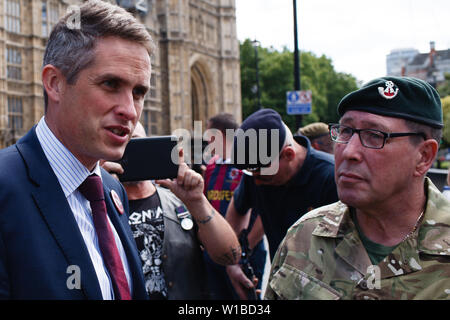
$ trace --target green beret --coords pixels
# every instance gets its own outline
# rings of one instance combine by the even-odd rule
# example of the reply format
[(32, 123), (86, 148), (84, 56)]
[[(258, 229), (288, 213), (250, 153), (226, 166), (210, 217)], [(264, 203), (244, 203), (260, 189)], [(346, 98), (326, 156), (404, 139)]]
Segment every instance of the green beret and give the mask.
[(329, 135), (329, 130), (328, 125), (322, 122), (315, 122), (317, 123), (312, 123), (307, 125), (303, 127), (298, 130), (298, 133), (307, 137), (311, 140), (325, 135)]
[(341, 117), (347, 111), (352, 110), (363, 111), (380, 115), (405, 119), (428, 125), (435, 128), (443, 128), (443, 123), (441, 101), (438, 93), (431, 85), (424, 81), (419, 79), (408, 77), (384, 77), (372, 80), (365, 84), (358, 90), (347, 94), (340, 102), (338, 106), (338, 113)]

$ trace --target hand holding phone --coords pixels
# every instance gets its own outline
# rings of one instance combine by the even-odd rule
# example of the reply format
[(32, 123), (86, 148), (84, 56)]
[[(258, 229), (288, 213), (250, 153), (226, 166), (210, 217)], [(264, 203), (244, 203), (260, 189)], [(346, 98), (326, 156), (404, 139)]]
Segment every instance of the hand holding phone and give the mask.
[(184, 203), (189, 207), (190, 204), (201, 204), (201, 201), (205, 199), (203, 193), (204, 185), (204, 181), (202, 176), (193, 170), (188, 167), (186, 163), (184, 163), (183, 150), (184, 149), (180, 149), (178, 155), (178, 160), (179, 164), (178, 171), (176, 179), (172, 180), (168, 179), (162, 180), (157, 180), (156, 183), (168, 188)]
[(123, 173), (118, 174), (120, 182), (149, 180), (158, 179), (173, 178), (177, 177), (178, 169), (178, 164), (173, 161), (172, 157), (172, 153), (177, 147), (177, 138), (174, 136), (154, 136), (156, 137), (138, 138), (134, 138), (130, 140), (125, 150), (123, 157), (117, 162), (123, 167)]
[(110, 161), (101, 160), (100, 162), (100, 166), (118, 180), (119, 180), (118, 175), (123, 173), (123, 169), (121, 165), (119, 163)]

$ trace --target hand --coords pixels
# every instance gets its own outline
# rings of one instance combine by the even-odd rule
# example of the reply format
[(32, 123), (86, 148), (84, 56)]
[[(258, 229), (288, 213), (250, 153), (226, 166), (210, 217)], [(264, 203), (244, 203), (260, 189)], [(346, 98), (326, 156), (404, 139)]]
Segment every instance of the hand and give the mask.
[(113, 176), (115, 179), (119, 180), (117, 174), (123, 174), (124, 172), (124, 170), (120, 164), (115, 162), (100, 160), (100, 166)]
[(204, 194), (203, 196), (204, 181), (201, 175), (197, 173), (193, 170), (188, 167), (184, 161), (183, 155), (183, 151), (184, 150), (180, 149), (179, 154), (179, 166), (178, 171), (177, 178), (172, 180), (168, 179), (154, 181), (164, 187), (169, 188), (180, 200), (188, 206), (197, 202), (203, 200)]
[(255, 277), (253, 280), (253, 284), (246, 276), (242, 270), (239, 264), (229, 265), (226, 267), (226, 271), (231, 282), (236, 292), (241, 300), (248, 300), (248, 290), (253, 288), (257, 285), (258, 279)]

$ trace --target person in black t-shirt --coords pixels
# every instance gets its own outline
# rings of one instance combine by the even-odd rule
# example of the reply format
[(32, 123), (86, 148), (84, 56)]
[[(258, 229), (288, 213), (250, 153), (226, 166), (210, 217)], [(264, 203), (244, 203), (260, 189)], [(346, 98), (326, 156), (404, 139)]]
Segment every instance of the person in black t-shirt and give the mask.
[(157, 191), (151, 195), (143, 199), (129, 200), (129, 204), (130, 212), (129, 221), (136, 243), (142, 263), (146, 289), (151, 299), (163, 299), (167, 298), (167, 285), (164, 278), (164, 272), (162, 268), (163, 255), (164, 227), (164, 218), (160, 200)]
[[(238, 263), (241, 254), (239, 243), (232, 229), (222, 216), (211, 206), (203, 193), (204, 183), (201, 175), (188, 168), (185, 163), (181, 160), (177, 180), (161, 180), (155, 181), (163, 187), (156, 186), (149, 180), (123, 183), (129, 199), (130, 214), (129, 220), (140, 256), (141, 257), (146, 289), (152, 299), (207, 299), (206, 276), (202, 254), (203, 247), (215, 262), (223, 265)], [(101, 165), (110, 172), (123, 173), (123, 169), (118, 163), (106, 162)], [(138, 123), (132, 137), (146, 137), (145, 131), (142, 125)]]
[[(204, 194), (218, 212), (225, 216), (229, 202), (243, 175), (242, 171), (230, 164), (231, 148), (233, 144), (233, 136), (227, 137), (226, 130), (237, 130), (238, 125), (234, 116), (228, 113), (220, 113), (208, 119), (207, 126), (207, 131), (214, 132), (214, 128), (222, 134), (210, 139), (210, 143), (214, 143), (216, 139), (221, 139), (222, 147), (215, 150), (215, 154), (208, 163), (204, 172), (205, 186)], [(267, 253), (262, 236), (264, 233), (260, 220), (256, 211), (252, 211), (247, 228), (248, 234), (247, 239), (249, 243), (249, 250), (250, 254), (248, 259), (256, 278), (258, 278), (257, 289), (261, 289)], [(234, 300), (239, 299), (232, 286), (229, 279), (224, 266), (218, 265), (211, 261), (206, 251), (204, 255), (208, 276), (208, 281), (209, 291), (213, 299), (226, 300)], [(253, 243), (254, 238), (259, 240)]]
[[(233, 195), (225, 217), (238, 235), (244, 227), (248, 218), (248, 209), (252, 208), (258, 212), (269, 244), (269, 252), (272, 259), (288, 228), (304, 214), (314, 208), (335, 202), (338, 198), (334, 176), (334, 160), (332, 155), (311, 148), (309, 140), (305, 137), (299, 136), (294, 137), (277, 112), (271, 109), (265, 108), (250, 115), (242, 124), (240, 128), (245, 135), (254, 130), (258, 139), (255, 144), (247, 143), (238, 145), (246, 140), (239, 140), (239, 129), (234, 138), (233, 153), (234, 165), (246, 173), (241, 180)], [(254, 284), (246, 277), (239, 265), (229, 265), (226, 270), (236, 291), (242, 299), (246, 299), (248, 288), (253, 288)], [(261, 150), (269, 151), (274, 149), (276, 153), (270, 155), (270, 162), (263, 164)], [(256, 163), (250, 161), (253, 154), (258, 154)], [(266, 140), (261, 133), (264, 129), (270, 139)], [(244, 157), (239, 155), (240, 149), (245, 151)], [(279, 148), (272, 148), (274, 145)], [(267, 142), (266, 146), (262, 145)]]

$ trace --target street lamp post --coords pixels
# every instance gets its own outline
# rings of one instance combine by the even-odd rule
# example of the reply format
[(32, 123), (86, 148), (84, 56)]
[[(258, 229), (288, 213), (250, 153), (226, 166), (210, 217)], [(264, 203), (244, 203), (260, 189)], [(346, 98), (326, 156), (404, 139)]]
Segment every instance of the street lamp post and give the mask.
[[(301, 91), (300, 74), (300, 57), (298, 47), (297, 21), (297, 9), (296, 0), (293, 0), (294, 25), (294, 85), (295, 91)], [(295, 115), (296, 121), (296, 129), (298, 130), (302, 125), (302, 115)]]
[(252, 41), (252, 44), (255, 50), (255, 58), (256, 78), (256, 88), (257, 100), (257, 104), (258, 110), (261, 109), (262, 109), (261, 102), (260, 86), (259, 81), (259, 77), (258, 50), (260, 43), (259, 41), (255, 39), (255, 40)]

